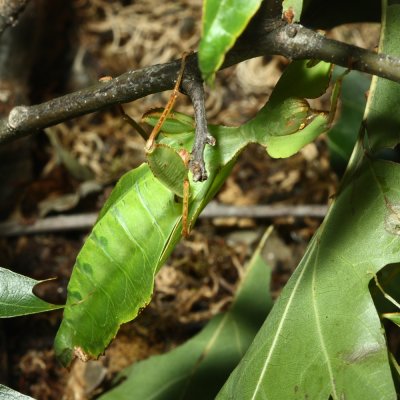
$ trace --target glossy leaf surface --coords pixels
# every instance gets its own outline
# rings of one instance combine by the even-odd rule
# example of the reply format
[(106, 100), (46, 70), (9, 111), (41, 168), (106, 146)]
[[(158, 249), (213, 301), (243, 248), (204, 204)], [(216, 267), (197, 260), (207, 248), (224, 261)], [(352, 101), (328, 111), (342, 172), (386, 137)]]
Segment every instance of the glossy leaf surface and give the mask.
[(199, 66), (204, 79), (210, 83), (212, 83), (215, 73), (223, 63), (226, 52), (233, 46), (236, 40), (246, 27), (252, 17), (256, 12), (263, 0), (205, 0), (203, 3), (203, 29), (202, 36), (199, 47)]
[[(400, 165), (379, 157), (381, 150), (393, 144), (393, 135), (400, 131), (400, 117), (398, 113), (386, 121), (387, 109), (400, 102), (400, 86), (374, 77), (361, 136), (354, 151), (344, 179), (327, 216), (312, 240), (304, 257), (289, 281), (249, 350), (220, 393), (217, 399), (285, 399), (294, 398), (327, 399), (331, 396), (334, 400), (347, 399), (397, 399), (388, 360), (388, 353), (380, 321), (368, 289), (369, 282), (380, 269), (386, 265), (400, 261), (399, 219), (400, 197), (398, 186), (400, 179)], [(388, 8), (383, 24), (384, 37), (400, 37), (399, 21), (400, 15), (400, 4), (392, 4)], [(400, 55), (399, 48), (389, 46), (385, 40), (380, 47), (393, 54)]]
[[(146, 164), (122, 176), (100, 214), (98, 221), (77, 258), (68, 288), (68, 298), (63, 320), (56, 338), (56, 353), (63, 363), (68, 364), (75, 355), (83, 359), (97, 357), (115, 336), (121, 324), (136, 317), (141, 308), (145, 307), (151, 299), (155, 275), (180, 239), (182, 226), (181, 203), (175, 201), (175, 195), (154, 176)], [(272, 137), (281, 137), (282, 142), (274, 147), (281, 157), (290, 147), (290, 153), (297, 152), (306, 141), (297, 141), (296, 146), (289, 146), (297, 134), (301, 135), (313, 113), (299, 92), (283, 83), (277, 86), (275, 97), (280, 99), (266, 105), (253, 120), (240, 127), (209, 126), (209, 131), (216, 139), (216, 147), (207, 146), (204, 154), (209, 178), (204, 182), (190, 182), (189, 221), (192, 226), (202, 210), (223, 184), (234, 164), (237, 156), (248, 143), (259, 143), (268, 149)], [(176, 126), (178, 135), (160, 133), (158, 144), (178, 151), (183, 148), (190, 152), (194, 133), (191, 128), (184, 134), (182, 127), (191, 125), (182, 115), (174, 114), (166, 121), (167, 127)], [(293, 68), (297, 71), (298, 77), (311, 75), (314, 70), (314, 79), (308, 81), (320, 89), (320, 94), (324, 93), (329, 77), (329, 67), (321, 63), (312, 69), (305, 68), (303, 64), (293, 63), (282, 76), (281, 81), (291, 77)], [(321, 116), (317, 115), (307, 128), (316, 130), (308, 136), (309, 140), (327, 129), (326, 124), (313, 125)], [(158, 121), (151, 112), (144, 117), (147, 122), (154, 124)], [(321, 68), (326, 72), (321, 74)]]
[(38, 281), (16, 273), (7, 269), (0, 267), (0, 318), (14, 317), (19, 316), (33, 314), (62, 308), (64, 306), (53, 305), (42, 300), (33, 294), (32, 291), (35, 286), (44, 281)]
[(231, 372), (237, 364), (250, 344), (272, 306), (272, 300), (269, 293), (270, 269), (260, 256), (264, 240), (262, 240), (247, 267), (230, 310), (213, 318), (203, 329), (200, 333), (181, 346), (163, 355), (151, 357), (144, 361), (134, 364), (122, 372), (117, 379), (125, 378), (121, 385), (102, 396), (101, 400), (121, 400), (135, 398), (144, 400), (149, 399), (159, 400), (176, 399), (213, 399)]

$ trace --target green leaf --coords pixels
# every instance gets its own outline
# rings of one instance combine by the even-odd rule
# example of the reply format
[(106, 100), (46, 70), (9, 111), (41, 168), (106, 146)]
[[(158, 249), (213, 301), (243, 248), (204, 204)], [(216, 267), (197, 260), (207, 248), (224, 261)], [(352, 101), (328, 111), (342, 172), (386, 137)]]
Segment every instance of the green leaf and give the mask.
[(21, 275), (7, 269), (0, 267), (0, 318), (5, 318), (33, 314), (62, 308), (64, 306), (54, 305), (46, 302), (37, 297), (32, 293), (32, 289), (38, 284), (45, 281), (37, 281), (28, 277)]
[[(332, 165), (337, 170), (344, 170), (356, 143), (359, 127), (362, 120), (366, 102), (366, 93), (370, 85), (371, 81), (370, 77), (358, 71), (352, 71), (344, 77), (341, 87), (341, 104), (340, 117), (333, 127), (328, 133), (328, 143), (330, 151)], [(340, 76), (346, 69), (339, 67), (335, 67), (335, 76)]]
[[(83, 359), (94, 358), (101, 354), (116, 334), (121, 324), (134, 319), (142, 308), (151, 300), (155, 275), (181, 237), (182, 223), (182, 205), (175, 200), (174, 194), (155, 177), (147, 165), (143, 165), (122, 177), (100, 213), (98, 221), (78, 256), (68, 288), (68, 297), (63, 320), (57, 335), (55, 345), (57, 355), (65, 365), (76, 355)], [(204, 182), (190, 182), (189, 221), (192, 226), (205, 205), (210, 201), (225, 181), (241, 150), (250, 143), (258, 143), (268, 147), (271, 137), (289, 135), (294, 140), (296, 133), (300, 134), (312, 114), (307, 102), (301, 98), (301, 92), (291, 91), (292, 98), (283, 99), (281, 94), (281, 102), (276, 101), (273, 105), (264, 107), (252, 121), (240, 127), (208, 126), (217, 143), (214, 147), (207, 146), (204, 155), (209, 178)], [(178, 135), (161, 133), (157, 144), (179, 151), (183, 149), (190, 151), (193, 141), (193, 131), (182, 132), (179, 125)], [(313, 82), (318, 88), (326, 87), (319, 80), (326, 82), (326, 76), (320, 74), (316, 65), (316, 78)], [(297, 63), (286, 70), (281, 79), (291, 76), (291, 68), (299, 69)], [(144, 120), (154, 124), (158, 121), (149, 114)], [(283, 143), (275, 147), (285, 147), (288, 143)], [(302, 144), (297, 143), (292, 153)], [(183, 122), (191, 126), (187, 119)], [(170, 120), (176, 122), (174, 117)]]
[(0, 398), (3, 400), (35, 400), (31, 397), (27, 396), (20, 393), (1, 384), (0, 385)]
[(199, 65), (204, 79), (209, 83), (213, 82), (215, 73), (223, 63), (225, 55), (229, 49), (233, 46), (236, 40), (243, 31), (260, 6), (263, 0), (205, 0), (203, 4), (203, 31), (201, 40), (199, 46)]
[[(236, 399), (249, 398), (292, 398), (295, 394), (298, 398), (327, 399), (331, 394), (332, 398), (395, 399), (387, 356), (385, 339), (381, 331), (380, 321), (368, 290), (368, 284), (373, 274), (385, 265), (400, 260), (400, 243), (395, 234), (387, 231), (383, 223), (388, 212), (382, 189), (382, 179), (386, 179), (389, 187), (400, 179), (399, 166), (380, 161), (370, 162), (365, 158), (357, 171), (358, 178), (343, 187), (327, 217), (309, 247), (305, 256), (288, 283), (262, 329), (240, 365), (231, 376), (219, 397)], [(400, 202), (398, 191), (392, 189), (386, 193), (388, 201)]]
[[(367, 130), (374, 132), (371, 138), (370, 147), (377, 151), (397, 145), (400, 141), (400, 130), (398, 129), (400, 116), (397, 111), (399, 106), (398, 99), (398, 85), (388, 80), (380, 79), (373, 77), (367, 104), (367, 111), (369, 115), (368, 123), (365, 125)], [(379, 51), (384, 54), (390, 54), (396, 56), (400, 56), (400, 30), (398, 22), (400, 17), (400, 5), (398, 2), (387, 0), (382, 1), (389, 4), (387, 8), (392, 12), (382, 13), (382, 25), (380, 38)]]
[(213, 399), (233, 369), (237, 364), (250, 344), (272, 306), (272, 301), (269, 291), (271, 270), (259, 255), (269, 232), (267, 232), (246, 268), (244, 276), (236, 294), (235, 299), (229, 311), (223, 314), (218, 315), (208, 322), (201, 332), (184, 344), (166, 354), (152, 357), (144, 361), (136, 363), (124, 370), (117, 379), (125, 378), (123, 383), (101, 397), (102, 400), (144, 399)]
[[(365, 120), (366, 129), (362, 131), (339, 191), (322, 225), (312, 240), (302, 260), (286, 286), (250, 348), (219, 394), (218, 399), (286, 399), (293, 398), (328, 399), (330, 395), (334, 399), (397, 399), (388, 361), (388, 352), (380, 321), (368, 289), (369, 282), (382, 267), (400, 261), (399, 219), (400, 197), (398, 186), (400, 179), (400, 165), (374, 156), (381, 147), (392, 143), (393, 136), (392, 129), (400, 132), (400, 117), (399, 112), (387, 120), (388, 107), (393, 111), (393, 104), (400, 104), (400, 87), (396, 83), (374, 78)], [(389, 17), (382, 22), (386, 37), (400, 37), (400, 4), (391, 3), (384, 14)], [(386, 50), (391, 54), (400, 55), (398, 48), (388, 46)]]

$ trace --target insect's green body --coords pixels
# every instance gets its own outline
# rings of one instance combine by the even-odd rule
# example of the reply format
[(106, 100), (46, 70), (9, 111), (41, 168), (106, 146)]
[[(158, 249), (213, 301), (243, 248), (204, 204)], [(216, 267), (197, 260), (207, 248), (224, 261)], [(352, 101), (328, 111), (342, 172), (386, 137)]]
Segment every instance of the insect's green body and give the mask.
[[(151, 299), (155, 275), (182, 236), (182, 207), (174, 196), (184, 197), (183, 183), (188, 177), (187, 168), (179, 153), (183, 149), (190, 153), (193, 141), (194, 123), (191, 117), (175, 112), (166, 120), (148, 155), (149, 164), (145, 164), (123, 176), (107, 201), (92, 232), (78, 256), (68, 289), (68, 298), (63, 321), (56, 338), (56, 351), (66, 365), (74, 355), (97, 357), (114, 337), (121, 324), (132, 320)], [(212, 147), (206, 146), (204, 157), (209, 178), (204, 182), (191, 182), (189, 173), (190, 195), (188, 206), (187, 225), (191, 227), (203, 209), (214, 196), (227, 178), (241, 150), (250, 143), (257, 143), (265, 147), (270, 155), (277, 157), (286, 157), (295, 153), (321, 133), (328, 129), (328, 117), (326, 113), (312, 111), (303, 97), (317, 97), (325, 91), (330, 77), (330, 65), (321, 63), (311, 69), (306, 68), (304, 63), (294, 63), (283, 76), (266, 106), (259, 111), (255, 118), (240, 127), (209, 126), (209, 132), (216, 138), (216, 145)], [(154, 126), (158, 122), (159, 112), (155, 111), (144, 116), (144, 121)], [(304, 75), (307, 83), (304, 88), (289, 83)], [(312, 88), (312, 93), (307, 91), (308, 86)], [(292, 92), (294, 87), (301, 92)]]

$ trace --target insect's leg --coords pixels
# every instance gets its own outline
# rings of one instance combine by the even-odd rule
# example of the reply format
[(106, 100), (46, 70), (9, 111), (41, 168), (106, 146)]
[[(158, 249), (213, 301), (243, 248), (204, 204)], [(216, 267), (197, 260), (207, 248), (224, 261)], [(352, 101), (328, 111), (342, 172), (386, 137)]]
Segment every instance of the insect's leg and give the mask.
[[(132, 118), (127, 114), (125, 112), (121, 104), (118, 104), (117, 106), (120, 113), (121, 113), (123, 120), (127, 122), (133, 127), (135, 131), (137, 131), (144, 140), (147, 141), (149, 136), (147, 132)], [(111, 81), (113, 78), (110, 76), (104, 76), (99, 79), (99, 82), (103, 82), (105, 83)]]
[[(190, 191), (190, 184), (188, 174), (187, 172), (185, 178), (183, 182), (183, 190), (182, 213), (182, 236), (186, 238), (189, 236), (190, 230), (190, 224), (188, 224), (188, 213), (189, 209)], [(182, 149), (178, 152), (181, 157), (188, 172), (188, 167), (190, 159), (190, 155), (188, 151), (184, 149)]]
[(118, 104), (118, 108), (122, 116), (122, 118), (125, 122), (129, 123), (140, 136), (146, 141), (148, 140), (149, 136), (149, 135), (134, 119), (127, 114), (126, 113), (121, 104)]
[(342, 85), (344, 77), (350, 72), (350, 69), (348, 69), (339, 76), (334, 84), (332, 88), (331, 99), (330, 98), (331, 104), (330, 109), (328, 115), (328, 126), (331, 127), (335, 117), (339, 98), (340, 98), (341, 93), (342, 89)]
[(189, 207), (190, 189), (190, 185), (189, 180), (190, 179), (186, 178), (183, 183), (184, 197), (183, 196), (182, 209), (182, 234), (184, 238), (188, 238), (190, 231), (190, 225), (188, 225), (188, 211)]
[(186, 57), (191, 53), (183, 53), (181, 65), (175, 85), (173, 91), (167, 104), (157, 123), (154, 127), (146, 143), (145, 148), (148, 152), (153, 150), (155, 140), (164, 122), (172, 109), (179, 94), (179, 89), (182, 79), (185, 67), (186, 61)]

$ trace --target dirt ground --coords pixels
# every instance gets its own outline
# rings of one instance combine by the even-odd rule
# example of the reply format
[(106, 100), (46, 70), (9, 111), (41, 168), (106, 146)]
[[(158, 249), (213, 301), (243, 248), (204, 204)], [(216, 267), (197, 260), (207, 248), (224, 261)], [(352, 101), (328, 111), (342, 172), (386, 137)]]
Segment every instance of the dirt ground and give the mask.
[[(276, 297), (296, 266), (321, 220), (313, 217), (296, 218), (290, 215), (278, 218), (245, 219), (236, 217), (199, 220), (189, 238), (181, 242), (157, 277), (155, 294), (152, 302), (135, 321), (124, 325), (115, 340), (100, 360), (84, 364), (77, 361), (68, 372), (56, 362), (52, 345), (62, 314), (57, 312), (0, 321), (0, 382), (40, 400), (61, 399), (75, 400), (94, 398), (110, 387), (112, 379), (119, 370), (135, 361), (169, 350), (199, 331), (208, 319), (229, 305), (243, 267), (266, 227), (273, 223), (275, 230), (264, 251), (264, 256), (273, 269), (272, 293)], [(93, 84), (102, 76), (116, 76), (126, 71), (179, 58), (184, 51), (196, 48), (200, 36), (201, 0), (164, 1), (146, 0), (74, 0), (63, 10), (47, 10), (44, 30), (36, 52), (42, 57), (32, 67), (33, 72), (27, 81), (27, 102), (36, 103)], [(20, 171), (2, 185), (12, 193), (12, 204), (0, 203), (2, 217), (27, 224), (50, 215), (98, 212), (119, 176), (144, 162), (143, 142), (122, 119), (116, 109), (110, 109), (66, 122), (38, 134), (28, 141), (26, 153), (19, 150), (7, 168)], [(266, 204), (283, 205), (326, 205), (336, 189), (338, 178), (331, 169), (326, 139), (322, 137), (287, 160), (271, 160), (263, 148), (252, 146), (243, 152), (232, 174), (216, 198), (220, 203), (249, 207)], [(66, 297), (66, 288), (74, 261), (88, 232), (79, 228), (66, 232), (51, 232), (0, 238), (0, 265), (36, 279), (58, 278), (37, 287), (37, 294), (52, 302), (63, 303)], [(207, 113), (210, 123), (238, 125), (251, 118), (267, 99), (287, 61), (279, 56), (251, 60), (218, 73), (215, 89), (207, 89)], [(364, 47), (372, 48), (377, 44), (376, 29), (358, 25), (342, 29), (328, 34)], [(138, 120), (147, 109), (166, 105), (170, 92), (150, 96), (125, 106), (125, 111)], [(192, 114), (189, 102), (182, 94), (175, 109)]]

